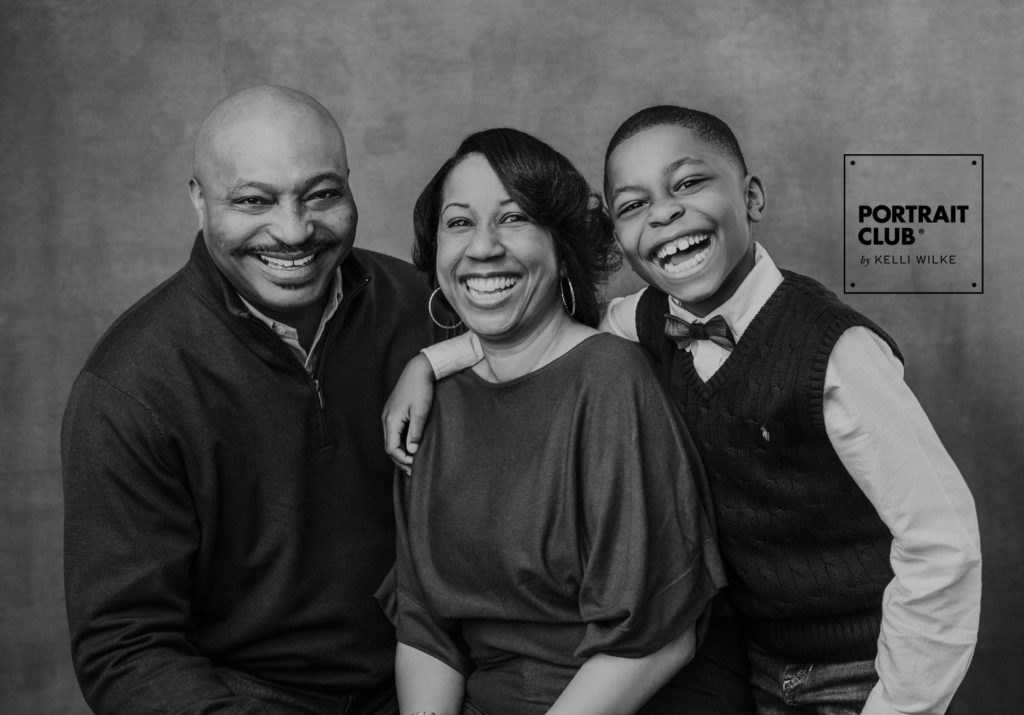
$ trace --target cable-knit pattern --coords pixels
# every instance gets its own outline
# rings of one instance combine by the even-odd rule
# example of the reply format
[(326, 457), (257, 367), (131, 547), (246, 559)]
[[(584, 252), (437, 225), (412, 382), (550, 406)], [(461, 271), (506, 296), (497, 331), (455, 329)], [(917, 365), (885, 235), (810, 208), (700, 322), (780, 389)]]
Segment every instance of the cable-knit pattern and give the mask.
[(859, 324), (875, 331), (900, 355), (891, 338), (813, 279), (783, 270), (784, 281), (753, 320), (728, 359), (705, 384), (695, 372), (691, 355), (663, 336), (666, 295), (652, 288), (645, 292), (638, 308), (637, 325), (641, 342), (654, 354), (663, 380), (687, 422), (706, 465), (718, 527), (720, 547), (730, 572), (732, 602), (746, 620), (748, 635), (774, 652), (821, 662), (873, 657), (878, 633), (882, 592), (893, 576), (888, 560), (892, 537), (865, 496), (842, 465), (826, 436), (823, 409), (825, 375), (832, 347), (846, 329)]

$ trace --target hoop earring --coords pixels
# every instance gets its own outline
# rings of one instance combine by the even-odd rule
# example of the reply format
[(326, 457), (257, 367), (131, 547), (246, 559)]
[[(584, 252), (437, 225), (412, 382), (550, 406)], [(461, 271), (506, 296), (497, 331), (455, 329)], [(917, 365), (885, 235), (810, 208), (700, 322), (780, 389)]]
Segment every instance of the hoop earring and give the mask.
[[(576, 301), (573, 287), (571, 281), (567, 276), (563, 275), (559, 282), (560, 295), (563, 307), (570, 316), (574, 316), (576, 307)], [(565, 291), (562, 282), (563, 280), (569, 287), (569, 291), (572, 307), (570, 308), (566, 300)]]
[(432, 293), (428, 301), (428, 312), (433, 323), (438, 327), (445, 330), (450, 330), (458, 328), (463, 324), (461, 318), (457, 323), (450, 325), (443, 324), (435, 317), (433, 307), (434, 298), (441, 290), (438, 286)]

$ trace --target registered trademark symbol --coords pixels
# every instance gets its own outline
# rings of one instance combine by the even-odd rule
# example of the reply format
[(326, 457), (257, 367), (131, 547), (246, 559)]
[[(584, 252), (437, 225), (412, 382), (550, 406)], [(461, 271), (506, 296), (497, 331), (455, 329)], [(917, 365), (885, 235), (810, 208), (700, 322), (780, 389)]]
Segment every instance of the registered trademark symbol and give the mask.
[(919, 228), (919, 234), (923, 234), (925, 233), (925, 229), (923, 228)]

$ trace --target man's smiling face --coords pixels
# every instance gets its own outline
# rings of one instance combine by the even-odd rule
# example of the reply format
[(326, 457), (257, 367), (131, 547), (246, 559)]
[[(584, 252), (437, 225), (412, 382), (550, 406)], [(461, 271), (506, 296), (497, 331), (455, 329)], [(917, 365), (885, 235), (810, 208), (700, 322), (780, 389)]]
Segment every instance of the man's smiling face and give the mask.
[(318, 318), (337, 266), (347, 256), (353, 243), (358, 213), (348, 183), (348, 168), (344, 142), (335, 124), (308, 106), (272, 96), (270, 101), (257, 101), (242, 112), (232, 112), (210, 127), (204, 127), (205, 134), (197, 148), (196, 175), (189, 187), (207, 248), (216, 265), (244, 298), (271, 317), (293, 325), (312, 314)]

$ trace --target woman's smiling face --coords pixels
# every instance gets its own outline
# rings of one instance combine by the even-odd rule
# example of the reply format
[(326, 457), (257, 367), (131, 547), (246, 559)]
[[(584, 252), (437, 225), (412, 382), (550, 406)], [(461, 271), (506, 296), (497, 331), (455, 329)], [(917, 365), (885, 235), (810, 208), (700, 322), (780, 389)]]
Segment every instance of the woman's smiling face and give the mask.
[(437, 237), (436, 277), (443, 293), (465, 324), (484, 341), (516, 343), (533, 334), (562, 310), (558, 295), (560, 269), (552, 234), (525, 214), (511, 197), (486, 159), (480, 154), (470, 154), (454, 167), (444, 183)]

